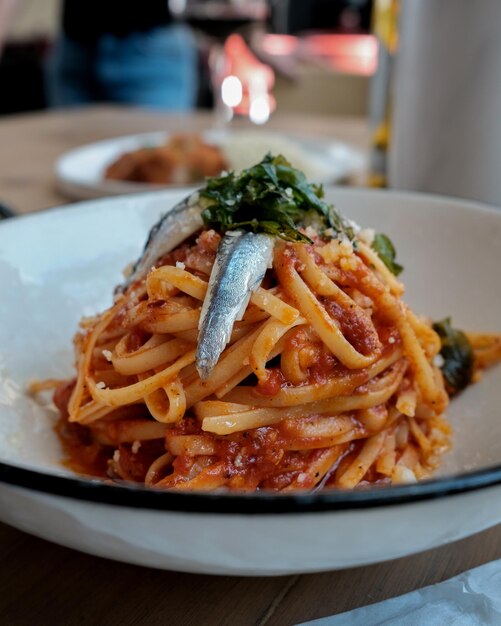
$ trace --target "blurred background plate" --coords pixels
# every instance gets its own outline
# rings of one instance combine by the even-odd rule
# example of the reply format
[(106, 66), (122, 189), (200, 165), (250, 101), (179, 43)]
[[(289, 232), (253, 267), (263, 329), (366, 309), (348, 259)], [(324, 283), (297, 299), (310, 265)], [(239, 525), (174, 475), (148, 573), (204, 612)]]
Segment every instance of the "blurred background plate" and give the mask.
[[(250, 131), (228, 131), (211, 130), (200, 133), (200, 137), (206, 142), (221, 147), (232, 169), (238, 170), (250, 166), (259, 160), (269, 151), (276, 153), (285, 153), (293, 165), (304, 171), (309, 179), (325, 184), (342, 182), (359, 173), (364, 169), (366, 160), (363, 152), (348, 144), (336, 141), (322, 141), (307, 139), (286, 134), (254, 130)], [(111, 196), (176, 186), (167, 184), (163, 185), (104, 179), (104, 174), (107, 167), (124, 153), (147, 147), (155, 147), (166, 143), (173, 134), (166, 132), (152, 132), (115, 138), (83, 146), (67, 152), (60, 157), (54, 166), (58, 189), (71, 199), (86, 199), (104, 196)]]

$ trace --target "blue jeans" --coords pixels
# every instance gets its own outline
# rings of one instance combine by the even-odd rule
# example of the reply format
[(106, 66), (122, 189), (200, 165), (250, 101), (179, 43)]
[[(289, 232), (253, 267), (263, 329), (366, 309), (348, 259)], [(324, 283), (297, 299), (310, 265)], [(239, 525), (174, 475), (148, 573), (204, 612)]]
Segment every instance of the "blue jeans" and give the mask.
[(57, 42), (48, 63), (47, 74), (47, 87), (49, 103), (56, 107), (74, 106), (94, 102), (112, 102), (175, 110), (187, 110), (195, 107), (197, 90), (197, 51), (194, 36), (188, 28), (179, 24), (173, 24), (166, 27), (120, 37), (105, 35), (95, 42), (84, 43), (61, 37)]

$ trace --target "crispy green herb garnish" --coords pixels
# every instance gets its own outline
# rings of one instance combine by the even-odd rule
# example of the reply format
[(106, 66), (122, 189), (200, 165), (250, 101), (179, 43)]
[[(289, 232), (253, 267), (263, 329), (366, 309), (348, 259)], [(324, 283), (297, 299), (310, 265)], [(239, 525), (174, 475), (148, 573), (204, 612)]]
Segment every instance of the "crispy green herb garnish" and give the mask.
[(456, 392), (462, 390), (471, 382), (473, 373), (474, 357), (473, 350), (466, 336), (463, 332), (452, 327), (450, 318), (447, 318), (442, 321), (433, 324), (433, 329), (439, 334), (441, 341), (441, 352), (444, 362), (441, 368), (446, 382), (451, 392)]
[(389, 237), (384, 234), (376, 234), (371, 246), (375, 251), (389, 270), (397, 277), (403, 270), (403, 267), (395, 261), (396, 255), (395, 249)]
[(207, 179), (206, 187), (199, 194), (208, 204), (202, 214), (203, 219), (206, 225), (220, 231), (239, 229), (247, 231), (266, 233), (286, 240), (311, 243), (310, 239), (297, 228), (310, 224), (315, 225), (322, 230), (332, 228), (336, 234), (343, 234), (353, 240), (354, 234), (353, 229), (338, 213), (334, 208), (323, 200), (323, 187), (308, 183), (304, 174), (291, 166), (283, 156), (274, 157), (269, 153), (260, 163), (237, 174), (232, 172), (224, 176)]

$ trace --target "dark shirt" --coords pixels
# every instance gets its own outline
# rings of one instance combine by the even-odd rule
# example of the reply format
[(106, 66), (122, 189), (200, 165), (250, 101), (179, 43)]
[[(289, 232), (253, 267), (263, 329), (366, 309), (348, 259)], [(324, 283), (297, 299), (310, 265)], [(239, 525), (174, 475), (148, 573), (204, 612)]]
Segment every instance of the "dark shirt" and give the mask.
[(63, 5), (62, 24), (64, 33), (70, 38), (79, 41), (93, 41), (105, 34), (111, 34), (119, 37), (123, 37), (137, 31), (147, 31), (169, 24), (172, 20), (168, 7), (168, 0), (65, 0)]

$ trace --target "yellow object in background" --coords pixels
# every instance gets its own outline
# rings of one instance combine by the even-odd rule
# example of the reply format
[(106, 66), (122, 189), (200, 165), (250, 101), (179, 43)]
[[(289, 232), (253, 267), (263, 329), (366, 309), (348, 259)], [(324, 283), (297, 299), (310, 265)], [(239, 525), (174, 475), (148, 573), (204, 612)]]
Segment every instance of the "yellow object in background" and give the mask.
[(400, 0), (375, 0), (374, 6), (373, 31), (379, 43), (377, 70), (372, 80), (371, 89), (370, 115), (372, 132), (370, 166), (368, 180), (369, 187), (387, 187), (387, 157), (391, 135), (391, 114), (392, 78), (394, 71), (395, 56), (398, 48), (398, 20), (400, 4)]

